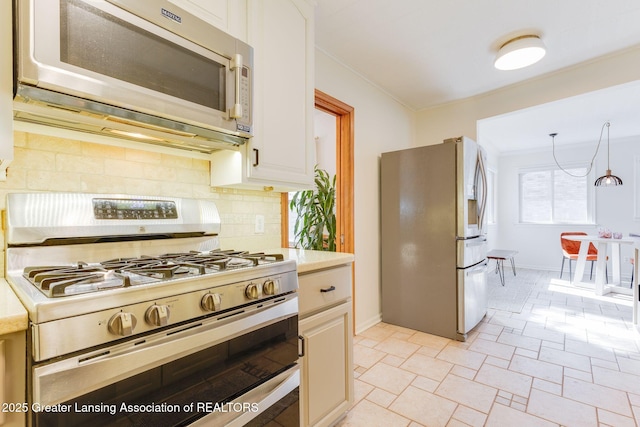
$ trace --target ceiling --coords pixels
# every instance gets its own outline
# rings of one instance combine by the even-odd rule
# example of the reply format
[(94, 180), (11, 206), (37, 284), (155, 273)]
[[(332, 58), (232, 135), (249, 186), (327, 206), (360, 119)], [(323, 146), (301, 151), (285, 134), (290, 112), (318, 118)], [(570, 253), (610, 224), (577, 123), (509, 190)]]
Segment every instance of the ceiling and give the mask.
[[(569, 67), (605, 55), (640, 45), (640, 0), (482, 0), (316, 0), (316, 47), (358, 73), (401, 103), (415, 111), (474, 96)], [(565, 144), (597, 140), (603, 121), (611, 120), (611, 139), (640, 134), (640, 120), (636, 119), (640, 106), (640, 79), (638, 83), (600, 91), (486, 120), (479, 124), (481, 138), (488, 138), (501, 152), (535, 148), (549, 141), (548, 133), (558, 132), (557, 144)], [(509, 71), (498, 71), (492, 66), (498, 48), (511, 38), (525, 34), (538, 34), (547, 46), (547, 54), (540, 62), (524, 69)], [(571, 117), (567, 117), (566, 111), (572, 111)]]

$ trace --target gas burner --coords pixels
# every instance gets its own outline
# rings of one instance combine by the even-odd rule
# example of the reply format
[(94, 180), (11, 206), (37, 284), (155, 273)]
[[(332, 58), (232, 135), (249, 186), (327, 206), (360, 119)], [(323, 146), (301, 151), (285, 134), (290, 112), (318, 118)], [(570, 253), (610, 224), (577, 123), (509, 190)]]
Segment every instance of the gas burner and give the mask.
[(80, 262), (74, 265), (37, 266), (24, 268), (23, 276), (48, 297), (61, 297), (78, 294), (166, 281), (179, 278), (212, 274), (219, 272), (248, 268), (284, 260), (282, 254), (251, 253), (246, 251), (224, 250), (217, 249), (204, 252), (194, 251), (164, 254), (156, 256), (146, 256), (112, 259), (95, 264)]
[(90, 266), (84, 262), (80, 262), (75, 266), (44, 266), (26, 267), (22, 275), (48, 297), (58, 297), (95, 291), (130, 286), (131, 283), (128, 277), (120, 275), (112, 271), (96, 266)]
[[(182, 267), (180, 263), (175, 263), (160, 257), (142, 257), (138, 258), (119, 258), (99, 263), (106, 269), (115, 271), (119, 273), (127, 273), (138, 274), (159, 279), (170, 279), (182, 274), (188, 274), (192, 272), (189, 269)], [(196, 274), (204, 274), (198, 271)]]
[(251, 253), (246, 251), (226, 250), (218, 249), (206, 252), (193, 251), (178, 253), (171, 253), (155, 256), (144, 256), (137, 258), (122, 258), (101, 262), (104, 268), (121, 272), (125, 271), (166, 279), (174, 277), (180, 274), (199, 275), (220, 271), (250, 267), (272, 262), (281, 261), (285, 258), (280, 254)]

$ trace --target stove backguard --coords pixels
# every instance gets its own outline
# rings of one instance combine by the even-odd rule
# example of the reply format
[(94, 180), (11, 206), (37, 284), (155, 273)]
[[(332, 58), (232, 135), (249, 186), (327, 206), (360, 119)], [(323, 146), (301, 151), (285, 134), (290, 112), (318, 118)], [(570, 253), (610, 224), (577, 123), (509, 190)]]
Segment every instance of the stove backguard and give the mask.
[(6, 241), (7, 247), (91, 243), (124, 240), (141, 240), (148, 239), (195, 236), (214, 236), (220, 232), (220, 216), (214, 202), (198, 199), (122, 195), (116, 194), (54, 193), (11, 193), (7, 196)]

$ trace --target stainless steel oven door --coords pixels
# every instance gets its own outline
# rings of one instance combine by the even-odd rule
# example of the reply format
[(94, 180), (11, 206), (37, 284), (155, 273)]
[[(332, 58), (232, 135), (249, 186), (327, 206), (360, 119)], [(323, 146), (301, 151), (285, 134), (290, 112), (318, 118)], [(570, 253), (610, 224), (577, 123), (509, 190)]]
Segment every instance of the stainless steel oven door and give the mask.
[[(112, 121), (146, 121), (155, 116), (203, 127), (223, 130), (241, 136), (250, 136), (251, 120), (251, 93), (252, 52), (250, 47), (165, 0), (141, 1), (69, 0), (34, 1), (18, 1), (18, 21), (17, 78), (19, 82), (53, 91), (41, 102), (58, 103), (69, 102), (51, 97), (53, 93), (60, 93), (102, 103), (98, 105), (77, 102), (73, 107), (89, 109), (96, 114), (117, 115)], [(130, 110), (130, 117), (111, 110), (108, 105)], [(38, 92), (27, 92), (24, 97), (39, 97)], [(147, 124), (160, 126), (160, 122)], [(146, 114), (139, 117), (134, 112)]]
[(207, 425), (243, 425), (267, 409), (272, 403), (296, 388), (299, 383), (298, 360), (298, 294), (293, 294), (210, 318), (177, 326), (164, 331), (61, 360), (32, 366), (32, 374), (30, 403), (32, 410), (31, 424), (37, 426), (60, 425), (68, 426), (135, 425), (171, 426), (192, 424), (200, 419), (209, 421)]

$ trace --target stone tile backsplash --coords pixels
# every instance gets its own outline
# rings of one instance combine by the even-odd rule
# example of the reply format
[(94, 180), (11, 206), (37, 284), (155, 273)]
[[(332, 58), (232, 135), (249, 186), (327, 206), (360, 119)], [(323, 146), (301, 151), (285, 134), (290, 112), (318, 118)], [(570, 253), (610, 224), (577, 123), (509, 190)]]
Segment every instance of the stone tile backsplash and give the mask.
[[(8, 168), (6, 181), (0, 183), (0, 210), (5, 208), (7, 192), (34, 192), (47, 191), (101, 193), (116, 193), (158, 196), (173, 196), (208, 199), (215, 202), (221, 215), (222, 228), (220, 238), (222, 248), (258, 250), (280, 247), (280, 193), (209, 187), (209, 162), (204, 160), (66, 139), (23, 132), (14, 132), (14, 159)], [(265, 223), (264, 233), (255, 234), (255, 219), (257, 214), (264, 215)]]

